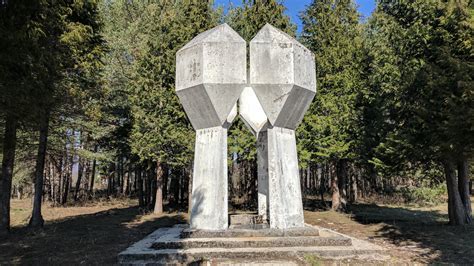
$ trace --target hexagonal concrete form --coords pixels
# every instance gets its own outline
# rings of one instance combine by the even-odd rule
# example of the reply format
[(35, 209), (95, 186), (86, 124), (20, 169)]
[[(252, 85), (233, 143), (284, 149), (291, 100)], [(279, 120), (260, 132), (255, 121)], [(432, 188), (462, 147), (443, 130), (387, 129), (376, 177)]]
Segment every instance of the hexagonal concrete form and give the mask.
[(239, 112), (240, 116), (244, 122), (251, 131), (254, 136), (257, 136), (259, 132), (265, 130), (268, 124), (268, 120), (266, 115), (254, 91), (251, 87), (245, 87), (242, 93), (239, 98)]
[(301, 121), (310, 104), (316, 93), (316, 78), (314, 54), (306, 48), (292, 37), (268, 24), (260, 30), (250, 43), (250, 83), (264, 110), (272, 126), (295, 129)]
[(177, 52), (176, 75), (176, 91), (192, 125), (196, 130), (225, 125), (232, 116), (232, 111), (240, 94), (247, 83), (246, 72), (246, 42), (231, 28), (225, 23), (198, 35), (181, 49)]

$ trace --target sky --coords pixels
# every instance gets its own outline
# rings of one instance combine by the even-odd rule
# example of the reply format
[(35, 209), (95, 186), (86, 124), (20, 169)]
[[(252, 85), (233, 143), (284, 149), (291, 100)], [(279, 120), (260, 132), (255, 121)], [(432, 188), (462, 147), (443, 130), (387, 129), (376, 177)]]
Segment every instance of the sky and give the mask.
[[(287, 8), (286, 12), (291, 18), (293, 22), (297, 24), (298, 28), (298, 32), (300, 32), (302, 27), (301, 22), (299, 18), (299, 13), (304, 10), (307, 5), (309, 5), (312, 0), (284, 0), (283, 3)], [(375, 0), (356, 0), (357, 6), (358, 4), (358, 9), (361, 14), (365, 18), (369, 17), (375, 7)], [(239, 5), (243, 1), (239, 0), (215, 0), (215, 5), (220, 5), (226, 7), (230, 4)]]

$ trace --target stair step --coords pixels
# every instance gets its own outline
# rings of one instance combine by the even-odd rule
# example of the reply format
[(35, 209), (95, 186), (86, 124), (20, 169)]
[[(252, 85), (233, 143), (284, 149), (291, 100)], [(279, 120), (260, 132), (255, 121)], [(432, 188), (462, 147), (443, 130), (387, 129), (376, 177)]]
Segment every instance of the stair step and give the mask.
[(265, 228), (250, 228), (231, 228), (227, 230), (212, 231), (208, 230), (199, 230), (187, 229), (183, 230), (180, 237), (183, 238), (234, 238), (238, 237), (242, 238), (255, 237), (287, 237), (310, 236), (319, 236), (319, 230), (312, 227), (295, 228), (285, 229), (272, 229), (267, 227)]
[(152, 248), (157, 249), (180, 249), (203, 248), (247, 248), (276, 247), (294, 247), (296, 246), (301, 247), (324, 246), (351, 246), (352, 242), (350, 238), (337, 236), (333, 237), (318, 237), (305, 236), (301, 237), (249, 237), (245, 238), (241, 237), (233, 238), (196, 238), (182, 239), (170, 241), (158, 241), (152, 244)]

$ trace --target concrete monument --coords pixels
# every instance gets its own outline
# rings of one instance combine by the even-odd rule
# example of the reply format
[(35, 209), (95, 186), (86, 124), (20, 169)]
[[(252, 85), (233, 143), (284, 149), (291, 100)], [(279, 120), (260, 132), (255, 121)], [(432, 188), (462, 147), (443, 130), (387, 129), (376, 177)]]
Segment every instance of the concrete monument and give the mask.
[(258, 138), (259, 168), (263, 172), (258, 174), (260, 180), (264, 180), (264, 185), (259, 187), (259, 198), (266, 201), (259, 204), (259, 213), (266, 204), (271, 228), (281, 228), (304, 227), (304, 221), (296, 145), (295, 130), (302, 119), (316, 93), (316, 81), (314, 55), (306, 48), (290, 36), (272, 26), (267, 23), (250, 42), (250, 84), (268, 119), (268, 124)]
[(245, 41), (225, 23), (199, 35), (177, 53), (176, 91), (196, 132), (196, 144), (194, 164), (191, 219), (190, 224), (192, 229), (209, 229), (213, 230), (226, 229), (228, 225), (227, 210), (227, 129), (237, 113), (236, 103), (239, 98), (240, 116), (257, 139), (258, 161), (258, 187), (259, 215), (269, 222), (271, 228), (283, 229), (297, 227), (304, 227), (304, 223), (295, 134), (295, 129), (301, 121), (316, 92), (316, 84), (314, 55), (293, 38), (268, 24), (264, 26), (250, 43), (250, 59), (249, 80), (247, 80), (246, 47)]
[(176, 89), (179, 98), (196, 132), (192, 193), (192, 207), (190, 221), (190, 228), (215, 230), (222, 229), (227, 229), (228, 225), (227, 146), (227, 129), (237, 113), (236, 103), (247, 82), (246, 59), (246, 42), (233, 30), (226, 24), (222, 24), (197, 36), (177, 52)]

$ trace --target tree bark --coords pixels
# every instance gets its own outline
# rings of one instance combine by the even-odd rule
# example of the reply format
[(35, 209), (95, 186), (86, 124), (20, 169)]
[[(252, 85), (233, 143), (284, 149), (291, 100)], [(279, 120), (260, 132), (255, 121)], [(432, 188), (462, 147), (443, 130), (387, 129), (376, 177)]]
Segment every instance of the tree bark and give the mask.
[(159, 214), (163, 213), (163, 196), (162, 192), (163, 182), (163, 169), (161, 163), (157, 160), (156, 167), (156, 199), (154, 209), (154, 214)]
[(138, 166), (137, 175), (136, 173), (137, 181), (137, 193), (140, 207), (144, 207), (145, 205), (143, 191), (143, 182), (142, 171), (141, 166)]
[(466, 212), (460, 196), (458, 184), (456, 175), (456, 171), (454, 163), (448, 160), (443, 163), (447, 186), (448, 192), (448, 205), (449, 221), (451, 225), (462, 225), (466, 224)]
[(458, 183), (459, 191), (462, 203), (464, 207), (466, 215), (466, 223), (471, 225), (472, 221), (472, 210), (470, 198), (469, 185), (469, 167), (468, 160), (464, 158), (458, 162)]
[(82, 180), (82, 176), (84, 172), (83, 170), (84, 166), (79, 157), (78, 164), (78, 175), (75, 186), (74, 195), (74, 201), (77, 201), (78, 199), (80, 188), (80, 187)]
[(331, 175), (331, 185), (332, 201), (331, 210), (336, 211), (340, 210), (341, 204), (340, 193), (338, 183), (338, 176), (336, 172), (336, 167), (335, 163), (330, 163), (330, 171), (329, 171)]
[(348, 171), (348, 160), (344, 159), (338, 160), (336, 172), (337, 173), (338, 185), (340, 196), (341, 208), (345, 209), (347, 204), (347, 191)]
[(3, 142), (3, 148), (2, 171), (0, 177), (0, 235), (4, 235), (8, 234), (10, 227), (10, 202), (12, 182), (14, 164), (15, 156), (17, 127), (18, 123), (17, 118), (11, 115), (7, 115)]
[[(93, 193), (95, 179), (96, 171), (96, 160), (95, 158), (93, 159), (92, 168), (91, 176), (90, 180), (89, 193)], [(97, 153), (98, 149), (98, 145), (94, 145), (94, 153)]]
[(49, 111), (46, 111), (41, 119), (40, 126), (39, 144), (38, 149), (36, 164), (35, 178), (34, 189), (35, 187), (34, 195), (32, 216), (29, 222), (29, 227), (34, 228), (41, 228), (44, 224), (44, 220), (41, 213), (43, 191), (44, 171), (46, 154), (49, 123)]

